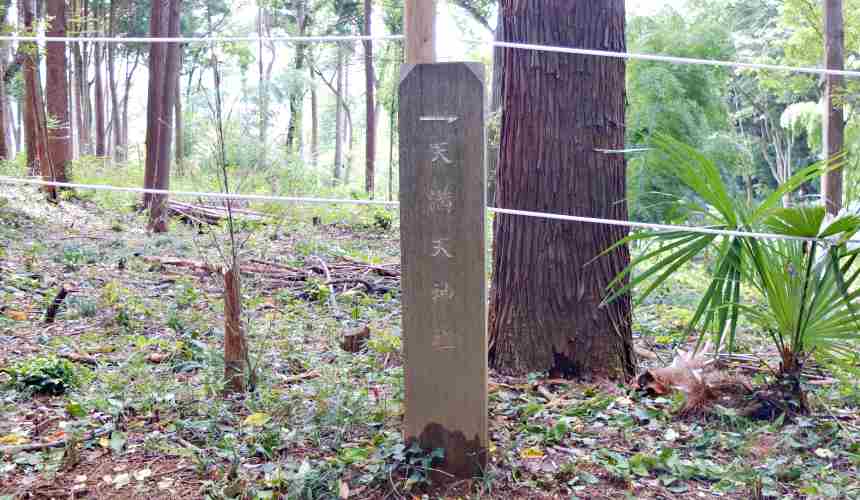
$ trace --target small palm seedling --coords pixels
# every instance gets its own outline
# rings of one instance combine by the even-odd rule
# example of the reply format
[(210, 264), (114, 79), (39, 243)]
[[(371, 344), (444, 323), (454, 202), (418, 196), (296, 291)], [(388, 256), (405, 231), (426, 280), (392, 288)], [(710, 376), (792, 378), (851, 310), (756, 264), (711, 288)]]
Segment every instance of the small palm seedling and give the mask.
[[(671, 138), (659, 137), (654, 142), (666, 154), (663, 168), (693, 191), (697, 199), (683, 202), (684, 208), (703, 217), (710, 222), (709, 228), (733, 231), (732, 235), (680, 231), (646, 231), (633, 234), (617, 244), (646, 240), (657, 243), (656, 248), (635, 259), (611, 284), (610, 301), (641, 286), (640, 302), (682, 267), (709, 249), (716, 256), (708, 285), (689, 324), (689, 331), (700, 330), (699, 346), (710, 332), (716, 345), (733, 351), (739, 316), (741, 312), (765, 332), (779, 351), (780, 365), (774, 372), (783, 391), (801, 412), (807, 410), (799, 379), (804, 362), (812, 355), (831, 357), (850, 354), (860, 335), (860, 316), (854, 303), (860, 295), (856, 285), (860, 271), (853, 269), (860, 250), (848, 248), (847, 243), (860, 228), (860, 217), (848, 213), (831, 218), (821, 206), (780, 207), (783, 196), (819, 176), (829, 168), (824, 164), (816, 164), (799, 171), (759, 204), (752, 206), (731, 196), (715, 163), (692, 148)], [(764, 299), (760, 304), (742, 303), (741, 283), (757, 290)], [(755, 231), (766, 231), (777, 236), (764, 238), (754, 236)], [(633, 267), (642, 267), (642, 271), (634, 276)]]

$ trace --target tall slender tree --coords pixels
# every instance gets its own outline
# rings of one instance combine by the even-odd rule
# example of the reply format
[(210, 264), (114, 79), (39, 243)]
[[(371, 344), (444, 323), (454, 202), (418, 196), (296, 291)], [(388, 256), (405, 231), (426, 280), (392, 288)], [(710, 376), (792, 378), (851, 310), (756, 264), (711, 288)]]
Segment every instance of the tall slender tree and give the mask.
[[(286, 140), (286, 149), (289, 154), (299, 154), (302, 148), (303, 113), (302, 113), (305, 89), (303, 85), (296, 83), (291, 90), (289, 99), (290, 117)], [(297, 36), (305, 36), (310, 17), (306, 0), (295, 0), (295, 20), (297, 28)], [(305, 64), (306, 45), (298, 43), (295, 48), (295, 59), (294, 66), (297, 74), (301, 74)]]
[[(608, 283), (630, 263), (626, 245), (604, 252), (628, 233), (620, 227), (532, 219), (518, 216), (498, 215), (494, 224), (495, 241), (490, 319), (490, 364), (503, 373), (524, 373), (547, 370), (559, 376), (595, 376), (623, 379), (634, 373), (629, 296), (604, 305)], [(502, 127), (496, 205), (505, 208), (626, 220), (625, 185), (625, 160), (623, 155), (604, 154), (597, 150), (624, 148), (625, 101), (625, 62), (618, 59), (506, 49)], [(502, 0), (504, 34), (513, 42), (617, 51), (625, 51), (625, 0)]]
[(339, 43), (336, 48), (337, 54), (336, 77), (337, 81), (336, 87), (335, 146), (333, 180), (333, 184), (337, 185), (343, 180), (344, 170), (344, 153), (343, 149), (344, 121), (344, 108), (341, 96), (344, 90), (344, 75), (345, 71), (344, 62), (344, 49)]
[[(106, 49), (108, 59), (107, 70), (110, 93), (111, 129), (113, 146), (111, 149), (111, 155), (114, 161), (121, 164), (127, 160), (125, 148), (122, 143), (123, 143), (120, 100), (117, 80), (116, 75), (116, 54), (118, 49), (116, 44), (108, 44)], [(110, 0), (108, 24), (108, 32), (111, 37), (116, 36), (118, 23), (117, 0)]]
[[(175, 106), (176, 74), (179, 70), (179, 43), (155, 43), (150, 45), (149, 69), (150, 73), (147, 118), (147, 129), (145, 186), (166, 191), (169, 187), (172, 129), (172, 113)], [(179, 37), (181, 0), (155, 0), (152, 4), (150, 24), (150, 37)], [(154, 232), (167, 232), (167, 223), (165, 206), (167, 197), (161, 193), (145, 197), (145, 205), (149, 210), (149, 229)]]
[[(373, 60), (373, 43), (368, 38), (365, 42), (365, 66), (366, 88), (366, 154), (365, 187), (366, 192), (371, 199), (374, 197), (375, 185), (375, 161), (376, 139), (376, 118), (374, 98), (374, 92), (376, 81)], [(369, 37), (372, 33), (371, 25), (372, 13), (372, 0), (364, 0), (364, 34)]]
[[(829, 160), (837, 157), (844, 150), (845, 121), (844, 114), (844, 78), (838, 75), (827, 75), (825, 79), (823, 143), (824, 157)], [(827, 69), (844, 70), (845, 30), (842, 0), (824, 0), (825, 65)], [(822, 180), (822, 194), (828, 213), (837, 214), (843, 206), (843, 173), (841, 168), (826, 172)]]
[[(95, 127), (95, 155), (101, 157), (108, 156), (106, 134), (106, 107), (104, 77), (103, 73), (104, 69), (104, 65), (105, 43), (93, 42), (93, 49), (94, 71), (94, 109)], [(95, 10), (95, 14), (93, 22), (96, 33), (101, 33), (101, 9), (97, 7)]]
[[(10, 48), (10, 42), (4, 41), (0, 43), (0, 160), (8, 160), (12, 158), (14, 147), (11, 134), (9, 129), (11, 125), (9, 118), (10, 109), (8, 105), (6, 80), (5, 76), (9, 64)], [(2, 10), (0, 13), (0, 24), (6, 24), (8, 20), (8, 15), (11, 5), (11, 0), (4, 0), (0, 6)]]
[[(47, 113), (51, 117), (53, 126), (48, 129), (48, 151), (53, 164), (54, 178), (58, 181), (63, 182), (67, 180), (67, 167), (72, 158), (72, 131), (70, 121), (66, 50), (66, 42), (48, 42), (46, 49), (46, 99)], [(66, 33), (66, 8), (64, 0), (48, 0), (46, 6), (50, 24), (46, 36), (53, 37), (64, 37)]]

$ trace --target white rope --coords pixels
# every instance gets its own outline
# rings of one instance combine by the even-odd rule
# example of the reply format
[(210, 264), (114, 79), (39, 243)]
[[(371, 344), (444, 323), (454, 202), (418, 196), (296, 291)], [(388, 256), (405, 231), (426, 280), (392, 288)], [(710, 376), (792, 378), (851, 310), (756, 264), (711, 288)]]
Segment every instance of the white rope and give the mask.
[[(309, 204), (337, 204), (372, 205), (394, 207), (399, 206), (399, 202), (393, 201), (338, 199), (275, 196), (231, 193), (177, 191), (143, 188), (122, 187), (107, 185), (68, 183), (0, 176), (0, 183), (60, 187), (132, 193), (143, 193), (189, 197), (260, 201)], [(520, 210), (487, 207), (487, 211), (498, 214), (514, 215), (553, 220), (596, 224), (662, 231), (670, 231), (723, 236), (731, 236), (775, 240), (832, 243), (834, 240), (764, 233), (709, 228), (703, 227), (671, 225), (558, 214)], [(860, 240), (851, 240), (850, 243), (860, 243)]]
[(314, 43), (368, 41), (402, 40), (404, 35), (383, 35), (369, 36), (365, 35), (331, 36), (304, 36), (300, 37), (286, 36), (262, 37), (257, 36), (237, 37), (65, 37), (27, 36), (8, 35), (10, 36), (0, 36), (0, 41), (37, 42), (67, 42), (131, 43), (224, 43), (271, 41), (299, 43)]
[(362, 200), (292, 197), (229, 193), (182, 191), (178, 191), (144, 188), (122, 187), (107, 185), (70, 183), (46, 181), (38, 179), (25, 179), (0, 176), (0, 183), (61, 187), (68, 188), (97, 190), (144, 194), (173, 195), (173, 196), (239, 200), (268, 201), (290, 203), (315, 204), (342, 204), (365, 205), (397, 206), (399, 202), (394, 202), (375, 200)]
[(745, 237), (760, 239), (833, 243), (829, 240), (814, 238), (764, 233), (718, 229), (704, 227), (682, 226), (607, 219), (528, 211), (488, 207), (488, 211), (500, 214), (514, 215), (546, 219), (597, 224), (663, 231), (676, 231), (681, 232), (713, 235)]
[(610, 51), (557, 46), (482, 40), (474, 40), (464, 39), (466, 43), (484, 44), (497, 47), (538, 51), (625, 59), (651, 61), (690, 65), (705, 65), (746, 69), (759, 69), (784, 72), (841, 76), (856, 78), (860, 78), (860, 71), (827, 69), (770, 64), (681, 57), (650, 54)]

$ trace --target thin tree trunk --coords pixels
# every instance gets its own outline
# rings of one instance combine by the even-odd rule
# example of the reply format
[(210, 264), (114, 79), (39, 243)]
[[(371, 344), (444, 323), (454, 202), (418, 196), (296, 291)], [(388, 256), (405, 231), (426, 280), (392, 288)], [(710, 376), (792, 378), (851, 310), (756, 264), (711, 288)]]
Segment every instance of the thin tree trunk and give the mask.
[[(23, 117), (24, 111), (21, 105), (22, 102), (20, 98), (18, 101), (17, 112), (14, 116), (10, 116), (11, 128), (13, 129), (15, 146), (16, 152), (22, 152), (22, 139)], [(7, 102), (10, 111), (12, 108), (12, 102), (10, 98)]]
[[(164, 113), (162, 109), (163, 103), (166, 44), (157, 43), (149, 45), (149, 59), (148, 63), (149, 77), (147, 112), (146, 152), (144, 182), (144, 188), (154, 188), (159, 155), (158, 151), (163, 142), (160, 137), (163, 130), (162, 124)], [(150, 23), (150, 37), (164, 37), (168, 30), (168, 13), (170, 0), (153, 0), (151, 8)], [(153, 194), (143, 194), (143, 206), (152, 212), (153, 208)]]
[(315, 81), (314, 83), (315, 76), (312, 68), (309, 68), (310, 76), (311, 111), (311, 133), (310, 156), (311, 165), (315, 170), (318, 165), (319, 155), (319, 107), (318, 96)]
[[(289, 99), (290, 107), (290, 120), (287, 132), (286, 145), (286, 150), (288, 155), (292, 155), (301, 152), (302, 144), (302, 140), (303, 120), (302, 116), (304, 89), (296, 85), (291, 92)], [(307, 23), (306, 5), (304, 0), (300, 0), (296, 2), (296, 20), (298, 28), (298, 36), (304, 36)], [(304, 67), (305, 44), (298, 44), (295, 48), (295, 63), (294, 68), (300, 72)]]
[[(844, 148), (845, 121), (844, 116), (844, 77), (837, 75), (825, 75), (823, 156), (827, 161), (836, 163)], [(824, 0), (825, 44), (825, 65), (828, 70), (844, 70), (845, 31), (842, 0)], [(843, 170), (841, 167), (825, 173), (822, 179), (822, 196), (828, 213), (836, 215), (841, 209), (843, 201)]]
[(121, 146), (126, 150), (126, 159), (128, 159), (129, 141), (129, 97), (132, 87), (132, 78), (139, 64), (140, 53), (136, 51), (134, 61), (130, 69), (126, 69), (126, 74), (124, 82), (124, 93), (122, 101), (122, 139)]
[[(48, 42), (46, 56), (46, 95), (47, 113), (53, 119), (54, 127), (48, 129), (48, 151), (53, 167), (54, 179), (60, 182), (68, 181), (66, 173), (67, 167), (72, 158), (72, 134), (70, 120), (67, 70), (66, 47), (66, 42)], [(51, 19), (50, 26), (46, 34), (50, 37), (64, 37), (66, 33), (65, 0), (47, 0), (47, 15)]]
[[(270, 41), (267, 46), (271, 56), (264, 70), (263, 55), (263, 42), (261, 39), (258, 44), (258, 73), (259, 81), (258, 85), (259, 129), (259, 143), (258, 164), (260, 168), (266, 168), (268, 164), (268, 131), (270, 119), (270, 96), (269, 85), (276, 55), (274, 46)], [(262, 36), (271, 36), (270, 18), (271, 14), (262, 5), (258, 10), (258, 33)]]
[(94, 67), (95, 75), (94, 88), (95, 144), (95, 155), (99, 157), (103, 157), (107, 156), (106, 139), (105, 92), (103, 78), (103, 69), (104, 47), (103, 43), (94, 42)]
[(84, 105), (86, 101), (87, 79), (82, 51), (82, 43), (73, 43), (72, 48), (74, 63), (74, 72), (75, 80), (74, 84), (75, 114), (75, 119), (77, 123), (79, 154), (85, 155), (90, 153), (89, 145), (90, 141), (89, 123), (86, 119), (87, 115), (86, 109)]
[(393, 201), (393, 182), (395, 167), (394, 150), (395, 152), (395, 133), (396, 113), (397, 105), (393, 103), (389, 115), (389, 154), (388, 177), (388, 201)]
[[(11, 132), (12, 124), (10, 117), (11, 110), (7, 96), (7, 89), (5, 78), (0, 77), (0, 160), (10, 160), (14, 158), (13, 145), (13, 141)], [(0, 43), (0, 75), (5, 75), (9, 64), (11, 55), (10, 42), (4, 41)], [(2, 17), (0, 17), (0, 23), (4, 24), (8, 24), (8, 17), (11, 5), (11, 0), (2, 0)]]
[(344, 63), (343, 46), (337, 45), (337, 61), (336, 70), (337, 74), (336, 99), (335, 149), (333, 179), (333, 185), (339, 184), (343, 177), (343, 158), (344, 108), (341, 96), (343, 95), (344, 83)]
[[(25, 88), (29, 170), (31, 174), (39, 173), (43, 179), (54, 181), (58, 180), (51, 159), (48, 149), (48, 138), (47, 123), (40, 79), (37, 45), (30, 43), (20, 43), (19, 50), (24, 60), (23, 69)], [(19, 11), (26, 29), (32, 31), (35, 25), (35, 12), (33, 2), (29, 0), (20, 0), (19, 5)], [(44, 190), (50, 199), (57, 199), (57, 189), (47, 185)]]
[(174, 96), (175, 103), (174, 112), (174, 133), (175, 165), (178, 172), (183, 172), (185, 160), (185, 153), (183, 133), (182, 98), (181, 89), (180, 72), (176, 70)]
[[(158, 154), (154, 180), (154, 188), (164, 190), (169, 190), (170, 163), (171, 159), (172, 119), (171, 114), (175, 107), (176, 76), (179, 70), (179, 54), (180, 48), (178, 43), (168, 43), (164, 60), (164, 70), (160, 84), (164, 89), (162, 97), (160, 128)], [(153, 196), (151, 205), (149, 226), (152, 231), (156, 233), (166, 232), (168, 228), (167, 223), (167, 213), (165, 209), (167, 199), (166, 195), (157, 194)], [(180, 32), (180, 14), (181, 0), (169, 0), (168, 9), (168, 37), (178, 37)]]
[[(499, 215), (494, 222), (495, 241), (490, 316), (490, 365), (505, 374), (550, 371), (552, 376), (596, 376), (621, 380), (633, 375), (635, 365), (632, 350), (630, 295), (604, 305), (608, 285), (630, 262), (626, 244), (601, 255), (628, 234), (626, 228), (557, 221), (538, 221), (522, 217)], [(497, 191), (499, 207), (621, 220), (628, 218), (625, 194), (625, 156), (600, 154), (596, 149), (621, 149), (624, 145), (625, 103), (625, 64), (623, 60), (577, 55), (537, 53), (505, 49), (504, 106)], [(502, 0), (504, 29), (509, 41), (625, 52), (625, 0)]]
[[(374, 91), (376, 82), (373, 61), (373, 43), (368, 39), (365, 43), (365, 65), (366, 87), (366, 156), (365, 189), (370, 199), (374, 199), (375, 185), (375, 160), (376, 138), (376, 110), (374, 102)], [(364, 0), (364, 15), (365, 35), (370, 36), (372, 32), (371, 26), (372, 0)]]
[(344, 67), (344, 77), (343, 90), (340, 94), (340, 98), (343, 104), (345, 120), (344, 125), (344, 139), (346, 143), (346, 149), (344, 157), (344, 183), (349, 186), (351, 178), (351, 171), (353, 156), (353, 130), (351, 118), (348, 111), (349, 83), (349, 57), (347, 57)]
[[(491, 122), (495, 125), (491, 128), (488, 142), (487, 185), (487, 204), (495, 207), (496, 176), (499, 154), (500, 126), (503, 100), (502, 89), (502, 84), (504, 80), (504, 49), (496, 46), (493, 51), (493, 73), (491, 93), (490, 112)], [(496, 41), (505, 41), (504, 26), (501, 9), (499, 9), (495, 34)]]
[[(5, 78), (0, 77), (0, 160), (9, 160), (13, 158), (11, 136), (9, 133), (9, 122), (8, 118), (9, 110), (7, 104), (7, 91), (5, 82)], [(9, 42), (4, 41), (0, 43), (0, 75), (5, 75), (9, 61)], [(0, 23), (6, 24), (11, 0), (4, 0), (2, 4), (2, 17), (0, 17)]]
[[(116, 163), (123, 164), (127, 161), (127, 153), (122, 146), (122, 126), (120, 120), (120, 114), (119, 95), (115, 69), (116, 59), (116, 44), (109, 44), (107, 48), (108, 52), (108, 72), (111, 102), (111, 112), (113, 151), (112, 157)], [(109, 25), (109, 31), (111, 37), (116, 35), (116, 0), (110, 0)]]

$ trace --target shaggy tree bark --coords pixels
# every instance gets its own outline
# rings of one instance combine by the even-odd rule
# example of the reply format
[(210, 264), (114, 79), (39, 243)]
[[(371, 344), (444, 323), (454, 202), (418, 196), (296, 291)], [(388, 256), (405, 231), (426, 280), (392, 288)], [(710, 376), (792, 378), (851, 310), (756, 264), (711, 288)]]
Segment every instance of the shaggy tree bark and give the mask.
[[(548, 370), (555, 376), (591, 376), (625, 379), (634, 373), (629, 295), (604, 306), (608, 283), (629, 264), (629, 249), (624, 245), (601, 257), (601, 253), (628, 234), (625, 228), (498, 215), (494, 224), (495, 242), (490, 320), (490, 364), (502, 373), (517, 374)], [(505, 49), (504, 109), (503, 113), (497, 193), (498, 206), (505, 208), (627, 220), (625, 197), (625, 161), (623, 156), (598, 153), (597, 148), (620, 149), (624, 146), (625, 102), (625, 62), (617, 59)], [(517, 42), (625, 52), (625, 0), (502, 0), (504, 32), (508, 40)]]
[[(67, 181), (66, 168), (72, 157), (72, 149), (71, 144), (72, 134), (70, 121), (66, 50), (66, 42), (48, 42), (46, 53), (46, 102), (48, 115), (52, 118), (54, 126), (48, 130), (48, 150), (53, 166), (54, 179), (62, 183)], [(65, 0), (47, 0), (47, 14), (50, 19), (50, 26), (46, 34), (50, 37), (64, 37), (66, 33)]]
[[(19, 44), (19, 52), (23, 60), (22, 64), (25, 87), (25, 124), (26, 128), (28, 169), (30, 174), (40, 174), (45, 180), (57, 180), (51, 159), (48, 151), (47, 128), (47, 123), (39, 71), (38, 48), (34, 43), (27, 42)], [(33, 32), (35, 23), (35, 12), (32, 0), (20, 0), (19, 5), (19, 13), (26, 31)], [(51, 199), (56, 199), (57, 191), (55, 187), (45, 187), (45, 191)]]

